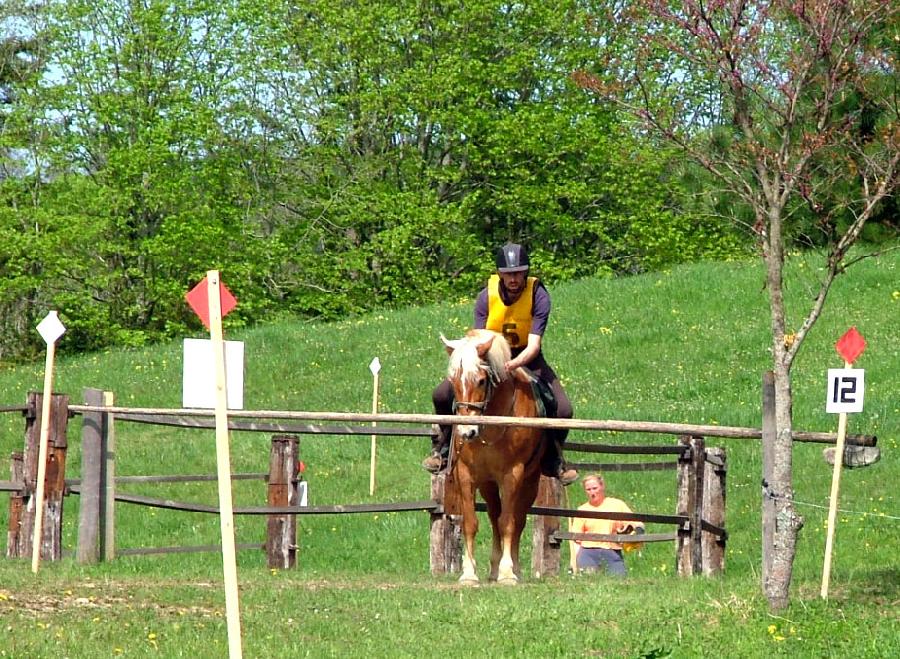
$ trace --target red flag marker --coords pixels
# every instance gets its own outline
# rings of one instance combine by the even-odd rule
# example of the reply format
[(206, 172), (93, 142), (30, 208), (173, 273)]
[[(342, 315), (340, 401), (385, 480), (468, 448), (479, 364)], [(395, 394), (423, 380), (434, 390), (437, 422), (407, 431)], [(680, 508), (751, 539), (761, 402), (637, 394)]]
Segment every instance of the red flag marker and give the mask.
[[(190, 291), (185, 296), (186, 301), (198, 316), (206, 328), (210, 329), (208, 285), (207, 278), (204, 278)], [(221, 310), (221, 317), (223, 317), (236, 307), (237, 300), (220, 279), (219, 284), (219, 290)]]
[(836, 350), (848, 365), (852, 364), (863, 352), (866, 346), (866, 341), (854, 326), (849, 329), (835, 344)]

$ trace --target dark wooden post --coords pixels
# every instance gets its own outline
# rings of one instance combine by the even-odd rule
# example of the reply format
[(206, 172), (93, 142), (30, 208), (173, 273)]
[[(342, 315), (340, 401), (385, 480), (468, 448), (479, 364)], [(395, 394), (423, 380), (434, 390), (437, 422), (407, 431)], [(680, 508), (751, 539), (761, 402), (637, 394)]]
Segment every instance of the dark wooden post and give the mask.
[(439, 506), (437, 511), (431, 513), (430, 540), (430, 567), (432, 575), (461, 572), (461, 531), (457, 489), (451, 475), (446, 472), (431, 476), (431, 497)]
[[(295, 485), (299, 460), (299, 439), (292, 435), (274, 435), (272, 440), (268, 481), (268, 495), (267, 502), (270, 507), (298, 506), (298, 491)], [(267, 516), (267, 559), (269, 568), (287, 569), (295, 567), (297, 548), (297, 517), (293, 514), (272, 514)]]
[(689, 517), (687, 526), (679, 529), (676, 544), (676, 572), (681, 576), (699, 575), (702, 570), (701, 529), (702, 480), (704, 453), (704, 441), (702, 437), (679, 436), (679, 440), (681, 444), (689, 447), (689, 451), (684, 452), (679, 459), (677, 471), (678, 497), (676, 514)]
[[(559, 517), (538, 515), (534, 517), (532, 541), (532, 573), (537, 579), (546, 576), (558, 576), (560, 571), (560, 542), (553, 539), (554, 534), (558, 531), (560, 526)], [(540, 479), (539, 487), (535, 505), (545, 507), (560, 507), (562, 500), (562, 486), (557, 478), (549, 478), (542, 475)]]
[(13, 452), (11, 456), (10, 473), (12, 482), (17, 483), (23, 488), (19, 491), (10, 493), (7, 549), (6, 554), (8, 558), (15, 558), (23, 556), (18, 552), (21, 542), (22, 527), (25, 505), (24, 457), (22, 452)]
[[(706, 458), (704, 462), (703, 483), (703, 497), (702, 516), (705, 521), (722, 529), (725, 528), (726, 475), (727, 469), (726, 453), (724, 448), (708, 448), (706, 452)], [(704, 530), (701, 537), (703, 575), (712, 576), (720, 574), (724, 571), (726, 538)]]
[[(79, 499), (78, 543), (76, 553), (77, 562), (83, 564), (97, 563), (100, 558), (99, 545), (101, 471), (103, 460), (102, 442), (103, 430), (103, 415), (99, 412), (85, 412), (82, 417), (81, 450), (81, 481)], [(85, 405), (98, 406), (103, 405), (103, 390), (86, 388), (83, 393)]]
[[(68, 407), (69, 397), (63, 394), (52, 394), (50, 408), (50, 422), (44, 490), (45, 494), (40, 555), (43, 560), (59, 560), (62, 555), (62, 522), (67, 440)], [(35, 412), (42, 407), (42, 394), (29, 392), (27, 405), (32, 412), (26, 413), (26, 443), (24, 459), (24, 474), (27, 493), (24, 513), (20, 527), (19, 546), (19, 556), (31, 556), (35, 514), (35, 497), (40, 438), (40, 416)]]
[(772, 565), (776, 518), (775, 500), (770, 496), (770, 487), (774, 472), (774, 460), (776, 433), (774, 372), (768, 371), (764, 373), (762, 384), (762, 433), (761, 437), (762, 451), (762, 492), (761, 515), (762, 526), (761, 577), (763, 592), (767, 592), (766, 587), (772, 572)]

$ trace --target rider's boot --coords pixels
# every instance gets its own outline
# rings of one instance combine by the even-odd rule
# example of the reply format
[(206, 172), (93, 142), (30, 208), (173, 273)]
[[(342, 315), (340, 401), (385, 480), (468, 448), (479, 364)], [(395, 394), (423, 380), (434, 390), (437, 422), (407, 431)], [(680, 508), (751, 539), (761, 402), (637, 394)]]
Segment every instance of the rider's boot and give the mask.
[(449, 437), (452, 426), (443, 427), (433, 423), (431, 431), (432, 447), (431, 453), (422, 461), (422, 467), (427, 471), (431, 473), (436, 474), (446, 467), (447, 459), (449, 452)]
[(563, 458), (562, 447), (560, 441), (553, 439), (548, 439), (547, 446), (542, 464), (542, 474), (549, 477), (557, 478), (563, 486), (567, 486), (576, 481), (579, 476), (577, 470), (567, 465)]

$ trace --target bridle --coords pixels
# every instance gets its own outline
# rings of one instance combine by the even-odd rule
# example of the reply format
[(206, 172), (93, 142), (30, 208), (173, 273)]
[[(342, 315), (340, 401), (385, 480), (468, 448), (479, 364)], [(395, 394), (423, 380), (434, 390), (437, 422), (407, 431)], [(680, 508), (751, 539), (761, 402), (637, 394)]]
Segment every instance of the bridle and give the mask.
[(493, 394), (495, 388), (499, 381), (499, 376), (489, 367), (484, 368), (488, 373), (488, 377), (485, 386), (485, 391), (484, 400), (480, 402), (460, 401), (454, 400), (452, 404), (452, 412), (457, 415), (459, 409), (464, 408), (476, 410), (482, 415)]

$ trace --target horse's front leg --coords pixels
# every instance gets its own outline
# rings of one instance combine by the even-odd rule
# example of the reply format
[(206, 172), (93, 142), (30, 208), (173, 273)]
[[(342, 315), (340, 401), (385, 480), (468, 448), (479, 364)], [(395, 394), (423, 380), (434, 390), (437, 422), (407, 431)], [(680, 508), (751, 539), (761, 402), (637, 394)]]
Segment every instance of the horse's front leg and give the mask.
[[(519, 536), (522, 530), (519, 524), (519, 516), (523, 471), (523, 467), (520, 463), (510, 470), (503, 480), (503, 503), (498, 522), (502, 546), (502, 553), (498, 568), (498, 583), (505, 584), (515, 584), (519, 582), (518, 559)], [(529, 501), (524, 510), (526, 511), (531, 502)]]
[(475, 486), (470, 473), (462, 461), (458, 461), (456, 469), (460, 494), (460, 500), (462, 512), (462, 529), (464, 538), (465, 550), (463, 558), (462, 573), (458, 581), (463, 584), (476, 585), (480, 582), (476, 572), (475, 551), (475, 539), (478, 529), (478, 520), (475, 508)]
[(498, 579), (499, 567), (502, 552), (501, 533), (499, 526), (499, 519), (501, 512), (501, 501), (498, 484), (492, 481), (482, 484), (479, 489), (486, 503), (488, 516), (492, 527), (492, 548), (490, 562), (490, 572), (489, 579), (495, 581)]
[(527, 522), (528, 510), (536, 499), (540, 478), (540, 473), (524, 478), (520, 484), (519, 493), (512, 506), (512, 512), (514, 528), (511, 537), (511, 546), (510, 553), (512, 558), (514, 574), (521, 578), (520, 557), (520, 547), (521, 537)]

